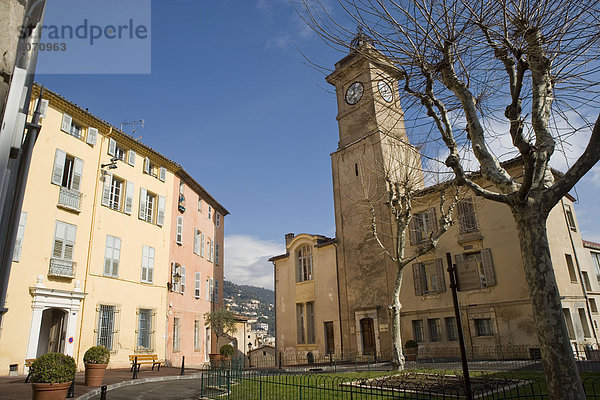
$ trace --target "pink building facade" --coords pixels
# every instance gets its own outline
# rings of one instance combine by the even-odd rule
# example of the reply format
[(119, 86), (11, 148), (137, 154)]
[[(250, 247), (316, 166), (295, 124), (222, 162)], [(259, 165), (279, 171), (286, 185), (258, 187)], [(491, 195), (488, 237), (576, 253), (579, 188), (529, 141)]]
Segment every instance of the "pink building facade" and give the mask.
[(167, 304), (167, 360), (171, 365), (180, 366), (184, 355), (186, 366), (200, 365), (209, 361), (209, 353), (218, 352), (215, 336), (205, 324), (205, 313), (223, 307), (222, 289), (223, 285), (223, 263), (224, 217), (229, 213), (184, 170), (175, 174), (173, 194), (178, 197), (172, 200), (172, 225), (170, 249), (171, 275), (169, 286)]

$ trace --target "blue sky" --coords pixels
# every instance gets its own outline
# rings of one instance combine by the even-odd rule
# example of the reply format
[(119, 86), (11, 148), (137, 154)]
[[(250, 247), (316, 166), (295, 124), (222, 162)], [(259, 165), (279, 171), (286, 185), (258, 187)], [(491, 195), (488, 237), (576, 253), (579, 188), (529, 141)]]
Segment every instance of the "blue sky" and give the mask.
[[(226, 279), (272, 288), (272, 265), (265, 260), (284, 251), (283, 235), (288, 232), (307, 232), (335, 236), (330, 155), (337, 147), (336, 101), (332, 88), (324, 80), (324, 74), (309, 66), (300, 51), (321, 66), (330, 67), (343, 56), (326, 45), (307, 28), (287, 0), (233, 0), (211, 1), (176, 0), (163, 1), (153, 0), (151, 12), (151, 74), (127, 75), (108, 74), (38, 75), (36, 80), (118, 127), (122, 121), (145, 119), (146, 125), (134, 135), (181, 165), (220, 202), (232, 213), (226, 219), (225, 267)], [(595, 195), (600, 187), (600, 173), (597, 168), (577, 187), (581, 202), (576, 208), (582, 231), (589, 240), (600, 241), (600, 229), (595, 223), (600, 199)], [(50, 0), (47, 19), (64, 11), (59, 0)], [(46, 61), (42, 52), (39, 62), (41, 68)]]

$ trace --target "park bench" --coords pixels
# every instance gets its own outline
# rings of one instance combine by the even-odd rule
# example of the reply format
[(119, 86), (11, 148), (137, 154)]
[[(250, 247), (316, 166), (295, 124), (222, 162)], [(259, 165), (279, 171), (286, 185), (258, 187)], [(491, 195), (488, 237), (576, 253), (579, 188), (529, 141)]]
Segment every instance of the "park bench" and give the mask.
[(25, 383), (29, 382), (30, 376), (32, 372), (31, 364), (35, 361), (35, 358), (30, 358), (32, 359), (26, 359), (25, 362), (24, 366), (27, 368), (28, 368), (28, 374), (25, 380)]
[(133, 354), (129, 356), (129, 360), (132, 365), (130, 371), (133, 371), (133, 369), (136, 365), (136, 357), (137, 359), (137, 370), (139, 370), (142, 364), (152, 364), (152, 370), (154, 370), (154, 367), (157, 366), (157, 370), (161, 370), (160, 369), (161, 364), (164, 364), (164, 361), (160, 361), (157, 354)]

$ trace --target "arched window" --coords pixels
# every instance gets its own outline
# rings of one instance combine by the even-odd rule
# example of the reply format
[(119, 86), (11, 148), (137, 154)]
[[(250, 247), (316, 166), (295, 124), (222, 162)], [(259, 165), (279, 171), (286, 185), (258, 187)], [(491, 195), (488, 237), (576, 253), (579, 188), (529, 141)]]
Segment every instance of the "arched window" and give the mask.
[(310, 245), (306, 245), (299, 248), (296, 252), (296, 281), (301, 282), (314, 279), (312, 277), (312, 248)]

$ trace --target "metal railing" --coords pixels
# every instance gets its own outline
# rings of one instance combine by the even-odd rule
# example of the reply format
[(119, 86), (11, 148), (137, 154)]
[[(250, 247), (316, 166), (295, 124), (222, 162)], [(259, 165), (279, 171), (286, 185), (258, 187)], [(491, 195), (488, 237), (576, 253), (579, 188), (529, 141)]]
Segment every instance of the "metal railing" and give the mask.
[(82, 194), (78, 191), (72, 190), (64, 187), (60, 187), (59, 197), (58, 201), (58, 205), (65, 208), (77, 211), (81, 211), (81, 204)]
[(50, 263), (48, 275), (50, 276), (70, 278), (74, 278), (75, 276), (76, 262), (69, 260), (64, 260), (55, 258), (51, 258)]
[[(420, 400), (427, 399), (465, 399), (463, 378), (459, 375), (445, 374), (407, 373), (395, 374), (388, 372), (361, 377), (319, 374), (280, 374), (269, 371), (248, 371), (234, 376), (234, 370), (208, 370), (201, 373), (200, 389), (202, 398), (238, 400), (249, 399), (271, 400), (286, 399), (352, 399), (369, 400), (395, 398)], [(473, 397), (477, 399), (548, 399), (546, 381), (537, 377), (528, 379), (489, 375), (471, 378)], [(584, 386), (588, 399), (600, 399), (600, 377), (589, 377), (584, 379)]]

